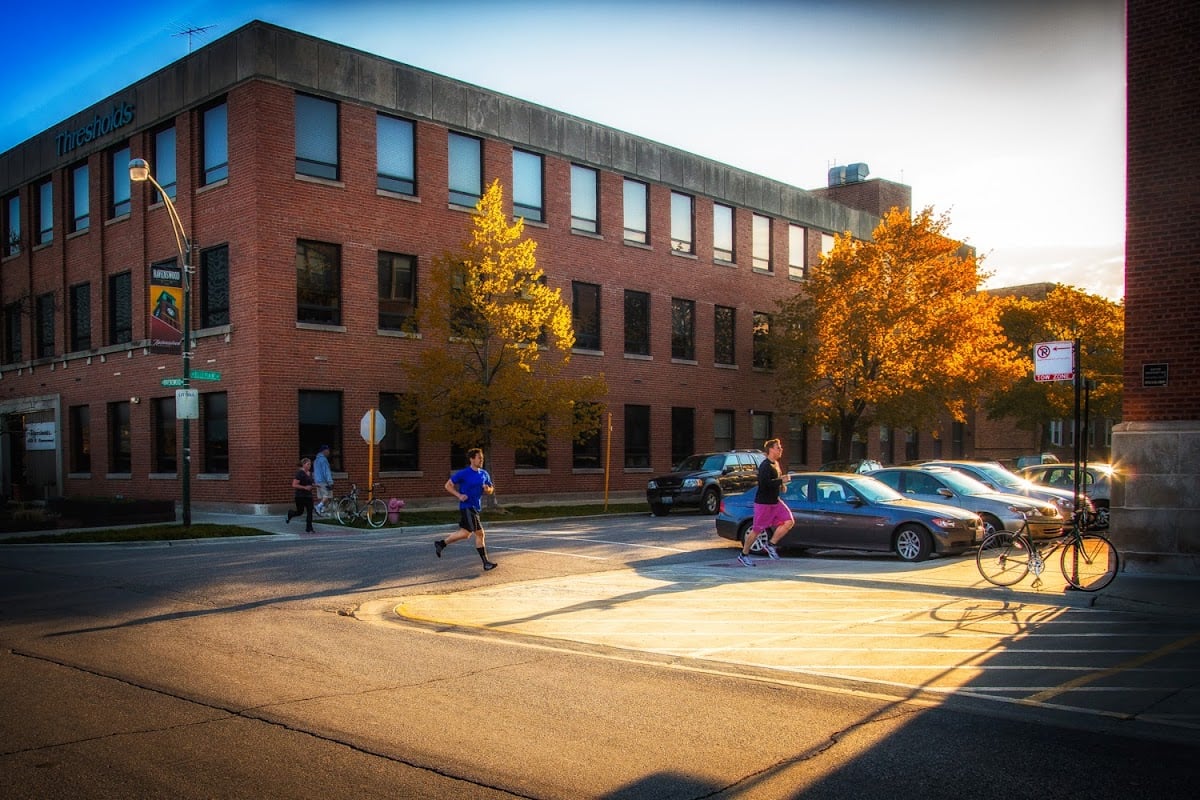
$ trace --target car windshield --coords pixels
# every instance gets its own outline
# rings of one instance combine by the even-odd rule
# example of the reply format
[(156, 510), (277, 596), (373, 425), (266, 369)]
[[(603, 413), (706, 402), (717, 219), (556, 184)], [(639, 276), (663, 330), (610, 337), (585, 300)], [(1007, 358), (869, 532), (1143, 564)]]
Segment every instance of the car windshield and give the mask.
[(702, 471), (719, 471), (723, 468), (725, 461), (724, 455), (718, 454), (712, 454), (710, 455), (696, 455), (690, 456), (682, 461), (676, 466), (675, 471), (679, 472)]
[(877, 479), (867, 476), (860, 476), (852, 478), (846, 478), (847, 482), (861, 495), (870, 502), (887, 502), (904, 499), (900, 493)]
[(1028, 486), (1028, 482), (998, 465), (992, 464), (981, 464), (974, 465), (977, 470), (985, 475), (991, 480), (998, 485), (1012, 488), (1021, 489)]
[(943, 472), (939, 471), (935, 473), (937, 477), (953, 490), (961, 494), (970, 495), (977, 495), (985, 493), (992, 493), (992, 489), (976, 479), (962, 473), (951, 470)]

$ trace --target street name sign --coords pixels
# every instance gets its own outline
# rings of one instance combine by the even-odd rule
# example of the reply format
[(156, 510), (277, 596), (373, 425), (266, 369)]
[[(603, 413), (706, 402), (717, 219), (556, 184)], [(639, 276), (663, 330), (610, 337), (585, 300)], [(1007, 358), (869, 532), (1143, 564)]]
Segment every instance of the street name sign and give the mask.
[(191, 379), (203, 381), (221, 381), (221, 373), (215, 371), (199, 370), (193, 370), (190, 374)]
[(160, 381), (161, 386), (166, 387), (181, 387), (185, 385), (182, 377), (171, 377), (169, 378), (165, 378)]

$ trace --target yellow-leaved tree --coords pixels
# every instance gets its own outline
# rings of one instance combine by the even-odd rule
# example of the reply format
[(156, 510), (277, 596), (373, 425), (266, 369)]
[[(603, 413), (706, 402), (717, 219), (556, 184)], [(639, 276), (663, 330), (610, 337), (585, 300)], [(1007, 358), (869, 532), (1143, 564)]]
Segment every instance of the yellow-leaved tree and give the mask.
[(1022, 428), (1036, 431), (1040, 425), (1046, 438), (1046, 422), (1055, 419), (1072, 419), (1074, 415), (1074, 386), (1072, 381), (1038, 382), (1034, 380), (1034, 345), (1041, 342), (1080, 340), (1082, 377), (1095, 382), (1095, 389), (1088, 393), (1089, 413), (1094, 417), (1120, 418), (1123, 389), (1124, 305), (1067, 285), (1057, 284), (1041, 299), (1029, 297), (1001, 297), (1001, 323), (1008, 337), (1016, 346), (1026, 369), (1021, 378), (991, 394), (986, 405), (989, 418), (1010, 417)]
[(536, 241), (524, 237), (524, 219), (511, 222), (504, 210), (504, 191), (498, 179), (487, 188), (471, 218), (471, 231), (460, 252), (445, 254), (433, 261), (427, 288), (414, 317), (423, 340), (432, 345), (423, 349), (417, 359), (402, 366), (409, 387), (397, 412), (396, 423), (408, 430), (419, 425), (426, 436), (465, 448), (480, 446), (488, 453), (494, 443), (529, 452), (544, 453), (549, 437), (566, 432), (579, 441), (597, 431), (607, 390), (603, 375), (571, 376), (564, 374), (575, 340), (570, 309), (561, 299), (559, 289), (549, 288), (536, 259)]
[(945, 411), (961, 422), (983, 394), (1009, 384), (1021, 374), (1016, 355), (997, 321), (997, 301), (977, 289), (987, 275), (980, 273), (974, 251), (946, 235), (950, 220), (927, 207), (914, 216), (895, 207), (884, 216), (867, 242), (839, 234), (832, 250), (814, 267), (800, 293), (780, 303), (779, 325), (772, 325), (772, 348), (783, 403), (809, 423), (825, 425), (838, 433), (839, 459), (849, 459), (853, 435), (864, 436), (871, 425), (930, 427)]

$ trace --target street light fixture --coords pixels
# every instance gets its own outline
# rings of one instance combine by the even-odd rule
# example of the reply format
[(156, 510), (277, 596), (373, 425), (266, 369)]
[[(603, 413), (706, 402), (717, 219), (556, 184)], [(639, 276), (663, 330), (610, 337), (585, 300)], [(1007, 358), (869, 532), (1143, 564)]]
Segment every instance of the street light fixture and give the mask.
[[(192, 244), (187, 235), (181, 220), (169, 195), (151, 174), (149, 163), (143, 159), (132, 159), (129, 164), (130, 179), (134, 182), (150, 181), (162, 197), (171, 219), (179, 253), (183, 262), (182, 278), (183, 302), (181, 350), (182, 356), (182, 391), (190, 391), (191, 363), (190, 305), (192, 265)], [(185, 527), (191, 526), (190, 477), (190, 416), (182, 418), (182, 485), (181, 489), (182, 521)]]

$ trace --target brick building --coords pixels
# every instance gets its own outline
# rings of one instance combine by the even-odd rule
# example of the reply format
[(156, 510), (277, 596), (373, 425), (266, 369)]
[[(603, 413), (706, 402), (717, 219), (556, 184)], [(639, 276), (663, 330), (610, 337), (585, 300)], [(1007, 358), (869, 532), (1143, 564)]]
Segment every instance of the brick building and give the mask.
[(1121, 548), (1167, 555), (1195, 571), (1200, 565), (1200, 393), (1200, 209), (1194, 184), (1200, 169), (1200, 145), (1195, 132), (1200, 119), (1200, 66), (1196, 42), (1200, 41), (1200, 6), (1178, 0), (1127, 0), (1127, 181), (1125, 362), (1123, 421), (1113, 432), (1113, 456), (1126, 473), (1123, 502), (1114, 503), (1113, 522)]
[[(180, 259), (167, 206), (149, 183), (130, 182), (128, 162), (142, 157), (170, 196), (194, 247), (192, 287), (193, 370), (217, 373), (219, 381), (194, 381), (200, 404), (191, 428), (192, 501), (197, 507), (259, 509), (288, 502), (294, 461), (328, 442), (339, 479), (366, 480), (368, 453), (358, 422), (371, 407), (386, 411), (407, 387), (397, 366), (434, 343), (402, 330), (432, 258), (462, 244), (476, 197), (496, 177), (538, 246), (539, 264), (573, 309), (579, 334), (571, 366), (579, 375), (603, 371), (610, 387), (612, 472), (606, 485), (599, 445), (552, 441), (544, 461), (496, 450), (488, 463), (507, 494), (636, 490), (687, 452), (786, 438), (792, 468), (816, 467), (833, 445), (774, 405), (772, 373), (756, 364), (754, 333), (839, 231), (868, 238), (885, 208), (911, 202), (908, 186), (856, 176), (812, 193), (575, 117), (264, 23), (254, 21), (0, 155), (0, 196), (5, 239), (0, 261), (3, 349), (0, 353), (0, 490), (5, 496), (106, 495), (176, 498), (181, 459), (173, 379), (181, 374), (180, 352), (157, 352), (154, 311), (178, 319), (156, 276), (178, 270)], [(454, 457), (449, 444), (391, 429), (375, 451), (374, 469), (397, 497), (438, 497)], [(876, 431), (860, 447), (888, 460), (970, 453), (962, 439)]]

